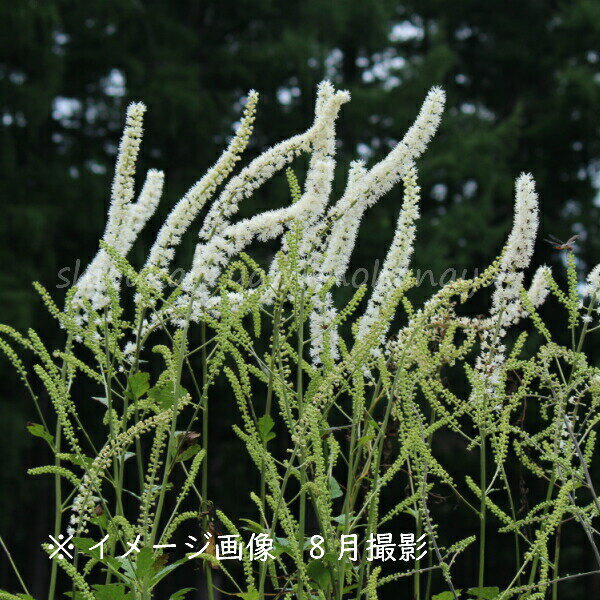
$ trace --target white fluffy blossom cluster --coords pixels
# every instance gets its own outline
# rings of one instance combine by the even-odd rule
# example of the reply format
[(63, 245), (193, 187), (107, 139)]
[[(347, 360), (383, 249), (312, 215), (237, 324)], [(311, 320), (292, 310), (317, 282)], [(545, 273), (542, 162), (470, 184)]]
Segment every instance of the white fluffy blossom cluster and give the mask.
[(588, 295), (600, 294), (600, 263), (592, 269), (588, 275), (586, 282), (587, 286), (587, 290)]
[[(186, 293), (178, 301), (178, 306), (183, 307), (192, 303), (191, 318), (196, 318), (202, 310), (214, 308), (218, 300), (211, 295), (211, 291), (225, 264), (244, 249), (255, 239), (263, 242), (281, 235), (288, 224), (295, 220), (310, 221), (323, 210), (330, 193), (334, 170), (333, 153), (335, 149), (334, 126), (341, 105), (349, 100), (349, 93), (342, 91), (335, 92), (329, 81), (320, 85), (316, 106), (314, 124), (305, 133), (282, 142), (256, 159), (232, 180), (234, 186), (228, 185), (209, 213), (199, 235), (207, 241), (199, 243), (196, 248), (192, 265), (181, 286)], [(304, 192), (298, 202), (284, 208), (267, 211), (234, 224), (229, 224), (229, 219), (237, 210), (240, 198), (249, 196), (261, 185), (290, 162), (301, 151), (313, 152)]]
[(548, 282), (548, 277), (551, 273), (551, 269), (546, 265), (541, 265), (536, 271), (532, 280), (532, 282), (528, 291), (528, 297), (534, 307), (539, 307), (544, 303), (549, 293)]
[[(195, 183), (174, 207), (161, 228), (152, 247), (146, 264), (166, 270), (174, 257), (176, 248), (181, 241), (183, 235), (189, 228), (194, 220), (221, 183), (230, 175), (248, 144), (249, 139), (252, 133), (258, 99), (258, 94), (253, 89), (249, 94), (241, 122), (231, 142), (216, 162), (199, 181)], [(161, 285), (156, 281), (156, 286)]]
[(322, 361), (322, 356), (325, 349), (326, 340), (329, 339), (328, 351), (332, 359), (337, 359), (339, 355), (338, 348), (338, 341), (339, 337), (335, 321), (338, 315), (331, 292), (328, 290), (322, 299), (320, 295), (316, 295), (313, 299), (313, 310), (310, 321), (310, 337), (311, 341), (310, 352), (311, 357), (314, 364), (320, 364)]
[[(313, 138), (311, 155), (303, 193), (303, 197), (311, 196), (313, 208), (301, 221), (302, 235), (298, 250), (300, 261), (299, 269), (303, 272), (309, 270), (315, 261), (314, 253), (322, 241), (322, 231), (323, 215), (331, 194), (335, 168), (336, 137), (335, 132), (335, 118), (321, 119), (320, 131)], [(325, 81), (320, 84), (318, 91), (316, 109), (317, 113), (322, 112), (326, 106), (336, 94), (331, 82)], [(273, 281), (272, 290), (277, 288), (279, 280), (279, 262), (275, 259), (270, 268), (269, 275)], [(289, 250), (285, 236), (282, 241), (281, 254), (286, 254)], [(338, 98), (346, 102), (351, 98), (344, 92)], [(274, 294), (270, 292), (264, 299), (268, 304), (273, 298)]]
[(327, 278), (332, 275), (339, 280), (346, 271), (351, 252), (354, 246), (359, 224), (366, 209), (374, 204), (397, 184), (418, 157), (422, 155), (439, 125), (445, 102), (445, 94), (440, 88), (434, 87), (428, 94), (414, 123), (408, 130), (404, 137), (385, 158), (367, 171), (361, 163), (355, 163), (343, 196), (330, 210), (328, 216), (330, 220), (335, 220), (327, 245), (323, 264), (319, 270), (322, 278)]
[[(364, 212), (402, 180), (404, 184), (404, 197), (394, 236), (381, 271), (356, 330), (357, 339), (366, 336), (381, 319), (381, 309), (407, 276), (415, 240), (420, 193), (415, 162), (422, 154), (438, 128), (445, 103), (445, 93), (435, 86), (428, 94), (412, 126), (386, 156), (369, 169), (361, 160), (351, 163), (344, 192), (336, 202), (331, 202), (336, 146), (335, 125), (341, 106), (350, 100), (348, 92), (336, 90), (328, 80), (318, 85), (314, 119), (309, 128), (267, 149), (234, 176), (230, 177), (248, 144), (252, 132), (258, 98), (256, 91), (249, 92), (240, 124), (228, 146), (207, 173), (176, 203), (157, 235), (147, 257), (145, 273), (154, 290), (161, 291), (163, 278), (156, 275), (157, 270), (166, 276), (182, 238), (223, 183), (222, 191), (212, 202), (201, 225), (192, 263), (181, 284), (182, 293), (160, 318), (171, 318), (180, 323), (199, 319), (207, 310), (218, 316), (220, 298), (214, 290), (225, 267), (255, 240), (266, 241), (282, 236), (279, 259), (289, 253), (289, 238), (281, 235), (295, 223), (301, 235), (297, 242), (300, 276), (312, 305), (310, 320), (310, 354), (315, 365), (321, 362), (327, 339), (329, 356), (338, 357), (337, 313), (331, 286), (339, 284), (346, 273)], [(485, 323), (478, 369), (493, 389), (504, 358), (503, 338), (509, 326), (528, 314), (520, 299), (525, 270), (531, 261), (538, 224), (538, 201), (531, 175), (523, 174), (517, 179), (514, 223), (496, 277), (491, 312)], [(145, 224), (156, 210), (165, 179), (162, 172), (150, 169), (136, 203), (134, 182), (135, 166), (141, 141), (144, 105), (137, 103), (128, 108), (126, 125), (119, 149), (104, 242), (125, 257)], [(235, 221), (241, 201), (254, 195), (259, 188), (301, 154), (309, 154), (309, 165), (302, 192), (297, 191), (294, 202), (283, 208), (268, 210), (251, 218)], [(107, 284), (118, 288), (120, 276), (108, 253), (101, 248), (78, 283), (74, 300), (84, 316), (87, 301), (97, 311), (108, 304)], [(544, 266), (537, 270), (528, 293), (532, 305), (539, 306), (546, 299), (549, 268)], [(263, 303), (271, 303), (280, 275), (280, 260), (273, 260), (269, 270), (270, 291), (264, 292)], [(588, 288), (600, 291), (600, 264), (588, 276)], [(240, 292), (229, 292), (232, 303), (243, 298)], [(154, 316), (143, 327), (151, 327)], [(388, 336), (384, 326), (381, 337)]]
[[(414, 168), (414, 162), (423, 152), (439, 126), (445, 102), (445, 93), (435, 86), (428, 94), (415, 121), (403, 138), (383, 159), (368, 171), (362, 162), (352, 163), (345, 192), (338, 202), (329, 211), (322, 227), (331, 226), (331, 233), (325, 240), (322, 254), (317, 252), (314, 257), (320, 261), (316, 264), (312, 283), (318, 288), (333, 276), (338, 283), (347, 270), (351, 254), (354, 248), (361, 219), (366, 209), (375, 203)], [(311, 317), (311, 355), (316, 363), (322, 351), (325, 331), (329, 331), (330, 338), (334, 344), (337, 333), (330, 330), (331, 318), (335, 312), (329, 295), (322, 301), (316, 302)], [(400, 258), (398, 252), (403, 252), (409, 259), (414, 239), (414, 231), (401, 232), (397, 230), (394, 251), (389, 257), (388, 269), (392, 269), (392, 263)], [(384, 273), (384, 277), (369, 306), (366, 317), (363, 321), (363, 329), (369, 326), (376, 311), (375, 307), (380, 301), (379, 292), (388, 289), (388, 275)], [(409, 227), (414, 212), (410, 208), (400, 224)], [(411, 241), (400, 249), (397, 241), (405, 235)]]
[[(265, 241), (279, 236), (293, 223), (301, 224), (302, 236), (298, 250), (307, 285), (314, 301), (311, 322), (313, 359), (318, 363), (324, 338), (329, 337), (333, 357), (337, 351), (337, 333), (332, 325), (336, 316), (332, 293), (319, 292), (332, 277), (339, 282), (347, 268), (363, 213), (403, 178), (406, 184), (406, 197), (393, 244), (361, 324), (361, 330), (367, 329), (376, 318), (383, 298), (406, 272), (414, 240), (414, 221), (418, 215), (414, 161), (423, 153), (439, 124), (445, 101), (444, 91), (434, 87), (428, 94), (414, 123), (399, 143), (379, 162), (368, 170), (362, 162), (352, 163), (346, 188), (341, 198), (327, 209), (331, 197), (336, 147), (335, 124), (340, 107), (351, 99), (346, 91), (336, 91), (331, 82), (325, 81), (318, 86), (314, 121), (308, 129), (266, 150), (233, 177), (229, 178), (251, 135), (258, 97), (255, 91), (250, 92), (239, 128), (228, 147), (210, 170), (176, 204), (160, 229), (146, 261), (146, 276), (152, 286), (160, 292), (162, 279), (154, 274), (157, 268), (166, 275), (182, 237), (221, 184), (228, 180), (220, 194), (213, 202), (201, 226), (192, 264), (182, 283), (183, 292), (172, 309), (174, 319), (198, 319), (203, 311), (218, 309), (219, 298), (214, 296), (214, 288), (225, 266), (254, 240)], [(123, 256), (127, 254), (143, 226), (156, 208), (163, 185), (163, 174), (151, 170), (137, 203), (133, 205), (135, 165), (141, 140), (144, 105), (132, 103), (127, 114), (127, 122), (119, 150), (104, 242)], [(302, 194), (298, 200), (287, 207), (267, 211), (248, 219), (232, 222), (243, 199), (253, 196), (260, 187), (303, 152), (310, 154), (309, 166)], [(107, 282), (118, 287), (119, 275), (108, 253), (101, 248), (78, 284), (76, 303), (83, 308), (88, 300), (94, 309), (100, 309), (108, 303)], [(269, 274), (275, 289), (279, 274), (277, 261), (273, 261)], [(288, 251), (285, 235), (280, 254)], [(272, 300), (272, 294), (263, 298), (266, 303)], [(231, 293), (233, 302), (240, 294)]]
[[(403, 204), (397, 224), (394, 237), (369, 301), (365, 312), (359, 323), (357, 337), (360, 338), (365, 335), (374, 324), (379, 320), (382, 306), (390, 297), (394, 290), (401, 285), (408, 273), (410, 261), (413, 251), (416, 234), (416, 221), (419, 215), (420, 188), (417, 183), (417, 167), (411, 166), (403, 177), (405, 195)], [(383, 336), (387, 335), (387, 330), (383, 330)]]
[(82, 481), (77, 490), (77, 493), (73, 501), (71, 508), (71, 515), (69, 521), (69, 525), (67, 528), (67, 535), (75, 536), (79, 533), (79, 527), (82, 516), (87, 511), (93, 509), (95, 501), (99, 500), (98, 498), (88, 493), (89, 488), (94, 489), (94, 484), (90, 476), (86, 473), (83, 477)]
[[(143, 131), (143, 116), (146, 109), (143, 103), (132, 103), (127, 110), (126, 126), (119, 147), (107, 223), (102, 240), (123, 256), (127, 255), (141, 230), (155, 211), (161, 196), (164, 182), (164, 175), (161, 171), (149, 170), (137, 202), (133, 203), (135, 192), (134, 182), (135, 168)], [(111, 259), (104, 249), (100, 249), (78, 282), (74, 302), (81, 307), (87, 300), (96, 311), (108, 304), (107, 284), (119, 287), (119, 274), (112, 263)]]
[[(521, 174), (516, 182), (516, 195), (513, 227), (509, 236), (495, 285), (490, 316), (483, 331), (481, 352), (476, 363), (477, 370), (484, 376), (486, 383), (485, 388), (488, 394), (493, 395), (500, 380), (503, 365), (505, 361), (505, 347), (502, 341), (506, 334), (508, 326), (516, 323), (527, 314), (520, 299), (520, 293), (523, 286), (524, 271), (531, 263), (538, 226), (538, 199), (533, 178), (530, 174)], [(545, 299), (548, 293), (546, 277), (549, 268), (544, 266), (539, 268), (535, 275), (528, 295), (534, 306), (540, 305)]]
[[(335, 148), (335, 139), (331, 137), (340, 106), (351, 99), (349, 93), (344, 91), (335, 92), (330, 82), (326, 81), (320, 84), (318, 90), (314, 122), (308, 130), (283, 141), (268, 149), (255, 159), (236, 176), (230, 180), (217, 200), (211, 207), (200, 230), (200, 237), (205, 240), (209, 240), (216, 235), (222, 235), (229, 224), (231, 217), (237, 213), (241, 201), (252, 196), (261, 186), (303, 152), (312, 152), (317, 155), (323, 154), (323, 148), (328, 154), (332, 154)], [(321, 165), (320, 170), (327, 171), (326, 165)], [(318, 195), (323, 190), (317, 190), (314, 195)]]
[(511, 323), (519, 318), (519, 298), (520, 290), (523, 284), (524, 272), (531, 262), (538, 226), (538, 200), (533, 179), (530, 174), (521, 174), (517, 180), (516, 185), (516, 196), (514, 222), (507, 244), (496, 283), (493, 299), (492, 314), (503, 313), (502, 318), (503, 323)]
[[(356, 202), (346, 212), (339, 215), (334, 223), (330, 237), (321, 237), (326, 226), (327, 220), (316, 223), (313, 227), (309, 238), (312, 244), (305, 246), (313, 251), (311, 262), (312, 271), (307, 275), (307, 284), (313, 289), (321, 289), (327, 280), (326, 271), (327, 246), (335, 236), (338, 253), (337, 257), (344, 253), (348, 256), (340, 259), (347, 264), (353, 248), (363, 212), (363, 208), (360, 202)], [(338, 355), (337, 347), (338, 337), (337, 329), (334, 325), (337, 313), (331, 292), (324, 294), (315, 294), (313, 300), (313, 307), (310, 318), (310, 336), (311, 341), (310, 352), (313, 363), (319, 364), (324, 350), (325, 338), (329, 337), (329, 351), (334, 360)], [(345, 196), (350, 188), (355, 185), (359, 179), (365, 175), (367, 171), (362, 161), (353, 161), (350, 166)], [(330, 209), (328, 218), (334, 210)]]

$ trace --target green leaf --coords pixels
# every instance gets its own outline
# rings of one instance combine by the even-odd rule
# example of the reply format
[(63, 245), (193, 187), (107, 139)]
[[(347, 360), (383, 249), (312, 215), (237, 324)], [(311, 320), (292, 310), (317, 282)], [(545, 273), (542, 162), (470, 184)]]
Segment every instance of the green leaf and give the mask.
[(239, 520), (246, 522), (248, 525), (247, 529), (255, 533), (263, 533), (265, 530), (263, 526), (262, 526), (258, 523), (252, 520), (243, 518)]
[[(175, 399), (175, 395), (173, 392), (173, 384), (168, 383), (152, 387), (148, 392), (148, 396), (159, 405), (161, 409), (165, 410), (170, 408), (173, 406)], [(181, 398), (187, 394), (187, 390), (180, 385), (177, 386), (177, 399)]]
[[(455, 596), (454, 595), (451, 591), (445, 591), (443, 592), (432, 596), (432, 600), (454, 600)], [(460, 598), (461, 594), (461, 590), (456, 590), (456, 597)]]
[(89, 469), (92, 464), (94, 459), (90, 457), (84, 456), (80, 456), (76, 454), (68, 454), (63, 458), (73, 464), (81, 467)]
[[(92, 550), (91, 547), (97, 545), (97, 540), (85, 537), (74, 537), (72, 540), (73, 545), (81, 552), (85, 555), (91, 557), (112, 568), (112, 572), (115, 572), (122, 568), (126, 571), (130, 571), (126, 574), (133, 579), (134, 575), (130, 570), (131, 567), (123, 565), (125, 561), (129, 566), (129, 557), (122, 557), (114, 558), (106, 555), (106, 551), (102, 560), (100, 557), (100, 546)], [(121, 580), (126, 580), (120, 573), (116, 573)]]
[(492, 600), (497, 597), (500, 593), (500, 589), (497, 587), (484, 587), (482, 588), (471, 588), (467, 590), (467, 593), (476, 597), (480, 596), (482, 598), (486, 600)]
[[(346, 520), (346, 514), (344, 513), (338, 516), (334, 517), (333, 516), (333, 521), (337, 522), (340, 526), (345, 526), (347, 525)], [(354, 515), (351, 512), (348, 516), (348, 523), (352, 523), (354, 519)]]
[(27, 429), (31, 435), (44, 439), (51, 447), (54, 441), (54, 436), (47, 431), (43, 425), (35, 423), (27, 423)]
[(338, 483), (334, 477), (330, 477), (329, 479), (330, 495), (331, 499), (335, 499), (340, 497), (344, 494), (343, 493)]
[(288, 554), (290, 557), (294, 558), (294, 554), (292, 550), (291, 544), (287, 538), (279, 537), (275, 537), (273, 549), (271, 552), (275, 558), (280, 556), (284, 553)]
[(258, 600), (259, 596), (259, 592), (255, 589), (251, 589), (246, 592), (243, 592), (235, 594), (234, 595), (239, 597), (243, 600)]
[(270, 415), (263, 415), (258, 421), (258, 425), (259, 433), (263, 442), (266, 443), (276, 437), (272, 430), (274, 426), (274, 421)]
[(307, 570), (307, 575), (313, 580), (324, 593), (328, 590), (331, 584), (331, 577), (330, 572), (323, 560), (314, 560), (309, 563)]
[(98, 584), (94, 585), (93, 584), (94, 594), (97, 600), (128, 600), (134, 598), (130, 592), (126, 592), (126, 588), (121, 584)]
[(131, 400), (136, 400), (140, 398), (148, 391), (150, 387), (149, 380), (149, 374), (142, 372), (137, 372), (128, 378), (128, 394)]
[(151, 548), (145, 547), (140, 550), (136, 557), (135, 573), (139, 581), (147, 582), (154, 574), (154, 555)]
[(367, 436), (362, 436), (357, 442), (355, 450), (357, 450), (363, 445), (367, 443), (376, 437), (375, 435), (365, 435)]
[[(190, 561), (187, 557), (178, 560), (159, 569), (154, 575), (150, 583), (150, 587), (154, 587), (166, 576), (171, 572), (183, 564)], [(154, 569), (156, 569), (157, 565), (155, 560)], [(194, 589), (192, 588), (185, 588), (188, 589)]]
[(183, 588), (172, 594), (169, 598), (169, 600), (184, 600), (187, 593), (194, 590), (196, 588)]
[[(74, 537), (71, 541), (76, 548), (81, 551), (89, 555), (93, 555), (95, 551), (90, 551), (90, 548), (97, 543), (94, 539), (85, 537)], [(98, 550), (98, 558), (99, 556), (99, 547)]]
[(115, 558), (120, 568), (123, 572), (126, 578), (128, 578), (131, 580), (135, 580), (136, 574), (134, 571), (134, 566), (136, 566), (132, 564), (132, 556), (131, 554), (127, 556), (119, 556)]
[(93, 524), (105, 530), (108, 528), (108, 519), (105, 513), (101, 515), (90, 518), (90, 522)]
[(105, 564), (110, 567), (111, 572), (117, 576), (120, 580), (125, 582), (129, 582), (128, 578), (120, 572), (122, 565), (118, 558), (107, 556), (105, 555), (102, 561)]
[(193, 444), (187, 448), (178, 455), (175, 462), (182, 462), (187, 460), (191, 458), (197, 454), (201, 450), (201, 446), (198, 444)]

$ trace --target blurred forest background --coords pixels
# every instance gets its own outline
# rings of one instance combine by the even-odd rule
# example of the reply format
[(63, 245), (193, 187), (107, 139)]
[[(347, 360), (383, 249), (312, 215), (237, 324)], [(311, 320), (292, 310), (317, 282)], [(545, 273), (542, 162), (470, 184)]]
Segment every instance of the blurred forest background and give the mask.
[[(85, 3), (72, 0), (0, 0), (0, 20), (4, 25), (0, 43), (0, 203), (0, 320), (17, 328), (35, 327), (46, 339), (61, 344), (60, 332), (48, 317), (29, 283), (39, 279), (61, 302), (66, 281), (94, 255), (104, 224), (115, 153), (127, 103), (140, 99), (148, 105), (140, 171), (155, 167), (166, 171), (166, 196), (145, 234), (148, 241), (172, 205), (218, 156), (240, 113), (241, 100), (253, 86), (261, 93), (256, 129), (248, 156), (306, 127), (312, 118), (315, 86), (324, 76), (352, 92), (352, 102), (343, 108), (339, 124), (339, 191), (349, 162), (359, 156), (374, 161), (402, 136), (429, 87), (438, 83), (448, 91), (448, 106), (441, 129), (419, 165), (424, 200), (413, 267), (432, 270), (436, 281), (448, 267), (471, 274), (496, 256), (511, 225), (514, 178), (523, 170), (534, 173), (542, 205), (541, 232), (564, 238), (578, 233), (577, 253), (583, 269), (600, 261), (600, 3), (594, 0), (457, 0), (342, 0), (105, 0)], [(0, 529), (31, 581), (32, 590), (42, 599), (48, 560), (38, 547), (50, 531), (50, 487), (25, 475), (26, 467), (47, 463), (46, 449), (26, 432), (25, 422), (35, 418), (33, 408), (7, 362), (0, 362)], [(247, 465), (238, 460), (230, 427), (236, 408), (224, 398), (212, 432), (223, 451), (210, 462), (215, 488), (226, 491), (216, 503), (237, 517)], [(383, 258), (394, 229), (401, 193), (398, 189), (367, 214), (352, 265), (369, 269)], [(243, 207), (246, 214), (289, 201), (283, 176)], [(541, 242), (536, 251), (536, 263), (560, 264), (560, 254)], [(589, 558), (582, 534), (569, 549), (584, 571)], [(15, 588), (5, 556), (0, 557), (0, 587)], [(590, 586), (582, 582), (561, 598), (593, 597)], [(191, 235), (179, 264), (185, 267), (195, 240)], [(135, 248), (132, 259), (139, 264), (148, 246)]]

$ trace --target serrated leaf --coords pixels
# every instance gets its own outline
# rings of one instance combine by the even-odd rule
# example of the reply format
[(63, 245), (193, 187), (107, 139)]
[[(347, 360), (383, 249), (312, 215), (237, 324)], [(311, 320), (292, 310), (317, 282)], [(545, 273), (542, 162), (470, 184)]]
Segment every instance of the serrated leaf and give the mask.
[(154, 575), (154, 570), (153, 566), (155, 561), (152, 549), (147, 547), (145, 548), (141, 548), (140, 552), (136, 554), (135, 573), (139, 581), (147, 581)]
[(344, 494), (343, 493), (338, 483), (334, 477), (330, 477), (329, 479), (330, 495), (331, 499), (335, 499), (340, 497)]
[(125, 556), (119, 556), (114, 559), (118, 562), (119, 568), (124, 572), (125, 576), (133, 580), (136, 578), (136, 574), (134, 570), (134, 564), (132, 564), (132, 560), (131, 555)]
[(128, 600), (133, 598), (132, 594), (126, 591), (125, 587), (121, 584), (97, 584), (92, 586), (94, 591), (94, 595), (97, 600)]
[(322, 560), (314, 560), (309, 563), (307, 570), (307, 573), (312, 580), (316, 583), (319, 589), (326, 593), (331, 584), (331, 578), (330, 571)]
[[(165, 410), (170, 408), (173, 406), (175, 399), (175, 395), (173, 389), (173, 385), (169, 383), (158, 386), (155, 386), (149, 389), (148, 394), (149, 398), (151, 399), (159, 405), (161, 409)], [(187, 390), (180, 385), (177, 386), (177, 399), (181, 398), (187, 394)]]
[[(453, 600), (455, 599), (455, 595), (450, 591), (445, 591), (441, 593), (433, 596), (432, 595), (432, 600)], [(460, 590), (456, 590), (456, 597), (460, 598), (461, 596), (461, 592)]]
[(356, 449), (360, 448), (363, 444), (364, 445), (376, 437), (375, 435), (365, 435), (367, 436), (362, 436), (358, 441), (356, 445)]
[(73, 464), (81, 467), (89, 469), (94, 459), (90, 457), (84, 456), (80, 456), (76, 454), (67, 454), (64, 458)]
[(187, 460), (191, 458), (200, 452), (201, 448), (200, 444), (193, 444), (187, 448), (180, 453), (176, 458), (176, 462), (182, 462)]
[(243, 600), (258, 600), (259, 596), (259, 592), (257, 590), (253, 589), (254, 590), (248, 590), (247, 592), (243, 592), (235, 594), (234, 595), (239, 597)]
[(265, 531), (263, 527), (258, 523), (252, 520), (243, 518), (239, 520), (246, 522), (248, 525), (247, 529), (253, 532), (254, 533), (262, 533)]
[(131, 399), (136, 400), (142, 397), (150, 388), (149, 379), (150, 377), (148, 373), (142, 372), (137, 372), (128, 378), (128, 394)]
[(54, 440), (54, 436), (47, 431), (43, 425), (35, 423), (27, 423), (27, 429), (31, 435), (44, 439), (51, 447)]
[(271, 440), (276, 437), (272, 430), (274, 426), (274, 421), (270, 415), (263, 415), (258, 421), (258, 428), (261, 439), (264, 443), (268, 443)]
[(102, 560), (103, 563), (111, 567), (113, 573), (115, 573), (121, 580), (126, 581), (126, 579), (119, 571), (121, 565), (118, 558), (105, 556)]
[[(334, 517), (333, 516), (333, 521), (337, 522), (338, 524), (342, 526), (346, 526), (347, 525), (346, 520), (346, 514), (344, 513), (338, 516)], [(354, 519), (353, 513), (352, 513), (348, 515), (348, 522), (351, 523)]]
[(492, 600), (497, 597), (500, 593), (500, 589), (497, 587), (484, 587), (480, 588), (471, 588), (467, 590), (467, 593), (476, 597), (480, 597), (486, 600)]
[(105, 530), (108, 528), (108, 519), (105, 513), (101, 515), (92, 517), (90, 520), (91, 523)]
[(183, 588), (172, 594), (169, 598), (169, 600), (183, 600), (185, 599), (185, 595), (189, 592), (195, 590), (195, 588)]
[[(71, 541), (76, 548), (81, 551), (88, 554), (94, 554), (89, 549), (97, 543), (91, 538), (83, 537), (73, 537)], [(99, 551), (98, 554), (99, 557)]]

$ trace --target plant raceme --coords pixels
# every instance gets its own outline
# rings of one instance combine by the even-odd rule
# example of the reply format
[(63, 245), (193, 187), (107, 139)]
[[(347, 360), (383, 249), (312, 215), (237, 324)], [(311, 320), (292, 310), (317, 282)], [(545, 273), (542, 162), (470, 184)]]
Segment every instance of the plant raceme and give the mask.
[[(438, 128), (446, 99), (442, 89), (430, 90), (412, 126), (387, 156), (370, 168), (360, 161), (352, 163), (342, 197), (332, 201), (338, 112), (351, 97), (326, 81), (319, 84), (313, 122), (307, 130), (268, 149), (234, 175), (252, 132), (259, 94), (251, 91), (234, 138), (209, 171), (177, 202), (156, 235), (142, 269), (133, 268), (126, 257), (159, 204), (165, 177), (151, 169), (136, 199), (134, 179), (145, 106), (131, 104), (118, 154), (107, 223), (97, 254), (59, 308), (46, 289), (35, 286), (65, 334), (64, 348), (53, 350), (31, 329), (25, 334), (0, 325), (0, 348), (16, 368), (39, 414), (40, 424), (29, 424), (30, 433), (45, 440), (55, 457), (50, 465), (30, 469), (29, 474), (52, 476), (55, 489), (54, 537), (72, 535), (74, 559), (52, 557), (48, 600), (54, 600), (66, 580), (72, 597), (87, 599), (153, 599), (175, 570), (201, 563), (208, 597), (214, 598), (216, 580), (243, 600), (274, 598), (375, 599), (404, 580), (417, 600), (457, 598), (546, 598), (562, 581), (590, 573), (561, 577), (561, 530), (578, 529), (600, 569), (597, 526), (600, 509), (592, 471), (600, 409), (600, 369), (589, 364), (584, 349), (597, 324), (600, 264), (581, 285), (574, 250), (566, 248), (567, 287), (562, 290), (548, 266), (539, 268), (527, 283), (538, 227), (538, 200), (532, 175), (522, 174), (516, 181), (514, 223), (506, 243), (490, 266), (472, 279), (459, 278), (442, 287), (419, 308), (409, 299), (416, 282), (410, 270), (419, 211), (418, 161)], [(256, 468), (256, 487), (248, 477), (247, 500), (255, 505), (256, 520), (240, 520), (213, 507), (208, 465), (215, 450), (209, 443), (209, 415), (219, 410), (213, 393), (219, 384), (230, 389), (229, 401), (240, 410), (235, 433)], [(394, 237), (373, 289), (361, 286), (344, 306), (336, 302), (336, 290), (346, 273), (364, 212), (400, 182), (405, 190)], [(374, 543), (392, 523), (409, 518), (421, 549), (407, 562), (374, 559)], [(289, 205), (236, 221), (240, 205), (285, 169), (290, 191)], [(450, 494), (479, 526), (457, 539), (449, 539), (432, 498)], [(272, 540), (271, 553), (258, 563), (244, 544), (237, 565), (219, 556), (217, 522), (225, 535)], [(497, 582), (487, 566), (490, 534), (512, 536), (512, 555), (505, 558), (512, 578)], [(203, 214), (192, 262), (181, 282), (169, 274), (183, 236)], [(439, 439), (455, 439), (465, 454), (478, 457), (478, 476), (457, 472), (438, 448)], [(191, 521), (211, 542), (174, 557), (166, 551)], [(278, 239), (282, 244), (269, 265), (261, 265), (245, 252), (252, 243)], [(477, 564), (478, 577), (467, 591), (457, 586), (452, 568), (468, 556)], [(565, 327), (548, 327), (537, 310), (552, 299), (565, 310)], [(492, 300), (488, 315), (471, 316), (465, 302), (488, 287)], [(515, 480), (515, 461), (527, 474), (531, 495), (525, 504)], [(309, 156), (303, 187), (288, 166), (304, 152)], [(23, 593), (0, 592), (0, 599), (30, 598), (25, 579), (10, 559)], [(92, 402), (99, 422), (84, 422), (82, 404)], [(49, 398), (55, 417), (44, 414), (42, 396)], [(358, 537), (354, 552), (346, 552), (348, 542)], [(184, 598), (189, 590), (181, 589), (170, 598)]]

